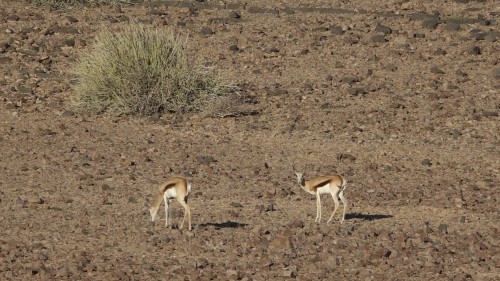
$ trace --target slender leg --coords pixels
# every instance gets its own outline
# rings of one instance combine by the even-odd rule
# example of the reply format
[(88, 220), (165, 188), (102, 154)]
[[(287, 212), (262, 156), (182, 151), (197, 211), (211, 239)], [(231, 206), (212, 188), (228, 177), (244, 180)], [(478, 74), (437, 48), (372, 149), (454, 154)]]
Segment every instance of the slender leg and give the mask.
[(168, 227), (168, 211), (169, 199), (168, 201), (167, 196), (165, 192), (164, 195), (164, 199), (165, 207), (165, 211), (166, 227)]
[(322, 211), (321, 200), (319, 190), (317, 193), (317, 223), (320, 223), (322, 215)]
[(343, 191), (343, 190), (339, 193), (339, 197), (341, 200), (344, 208), (343, 210), (343, 214), (342, 218), (341, 223), (344, 223), (345, 219), (345, 215), (347, 207), (347, 201), (344, 196)]
[(337, 196), (338, 189), (337, 192), (335, 192), (332, 190), (331, 189), (331, 194), (335, 204), (334, 210), (331, 215), (327, 222), (327, 223), (331, 222), (332, 218), (333, 220), (334, 215), (337, 210), (339, 206), (339, 202)]
[(182, 229), (185, 221), (186, 217), (188, 217), (188, 225), (189, 223), (188, 229), (191, 230), (191, 221), (190, 208), (184, 200), (186, 199), (178, 197), (178, 201), (184, 208), (184, 215), (183, 219), (181, 223), (180, 229)]

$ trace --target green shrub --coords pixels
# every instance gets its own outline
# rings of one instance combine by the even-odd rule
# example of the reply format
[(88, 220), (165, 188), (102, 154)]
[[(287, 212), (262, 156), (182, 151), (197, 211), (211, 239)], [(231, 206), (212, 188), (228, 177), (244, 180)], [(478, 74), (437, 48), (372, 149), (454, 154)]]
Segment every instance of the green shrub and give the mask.
[(171, 112), (182, 112), (199, 110), (210, 100), (231, 90), (231, 84), (224, 81), (219, 73), (215, 72), (211, 69), (194, 63), (186, 58), (184, 50), (186, 39), (175, 34), (170, 28), (148, 28), (138, 23), (132, 23), (124, 26), (117, 32), (106, 29), (99, 34), (96, 38), (94, 49), (76, 64), (75, 73), (78, 78), (78, 82), (75, 86), (74, 105), (81, 110), (93, 113), (129, 114), (148, 115), (158, 112), (166, 111)]

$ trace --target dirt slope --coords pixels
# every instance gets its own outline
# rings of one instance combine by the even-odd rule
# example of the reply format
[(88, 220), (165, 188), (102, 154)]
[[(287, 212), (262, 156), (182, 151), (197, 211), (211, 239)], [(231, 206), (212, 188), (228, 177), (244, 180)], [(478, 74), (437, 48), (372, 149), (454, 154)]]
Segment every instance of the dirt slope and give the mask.
[[(225, 5), (215, 1), (154, 1), (145, 5), (108, 6), (80, 11), (50, 11), (3, 0), (0, 12), (0, 241), (0, 280), (278, 280), (292, 278), (300, 280), (496, 280), (500, 279), (498, 190), (500, 170), (499, 112), (500, 71), (498, 6), (492, 1), (388, 1), (378, 5), (367, 1), (307, 1), (289, 3), (269, 1), (227, 1)], [(170, 26), (189, 36), (189, 54), (223, 71), (242, 88), (232, 101), (222, 101), (203, 112), (181, 116), (167, 114), (150, 118), (89, 116), (71, 111), (67, 104), (73, 82), (70, 70), (77, 58), (92, 48), (92, 38), (102, 25), (117, 26), (131, 19), (155, 26)], [(302, 167), (309, 164), (308, 177), (341, 172), (349, 181), (345, 197), (349, 200), (346, 224), (339, 225), (340, 213), (331, 224), (325, 224), (334, 206), (329, 196), (323, 196), (323, 222), (315, 224), (315, 199), (301, 190), (293, 178), (292, 161)], [(186, 176), (194, 183), (191, 199), (194, 231), (178, 230), (175, 226), (182, 217), (182, 211), (175, 202), (171, 211), (174, 229), (165, 228), (163, 210), (154, 224), (148, 224), (148, 208), (160, 182), (172, 175)]]

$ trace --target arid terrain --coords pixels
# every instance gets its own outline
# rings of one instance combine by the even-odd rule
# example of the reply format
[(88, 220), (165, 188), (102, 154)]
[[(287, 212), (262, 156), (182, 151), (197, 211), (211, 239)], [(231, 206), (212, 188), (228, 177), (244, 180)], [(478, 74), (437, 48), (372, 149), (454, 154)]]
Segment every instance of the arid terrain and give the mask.
[[(64, 11), (31, 6), (17, 1), (0, 0), (0, 280), (9, 280), (343, 280), (500, 280), (500, 220), (499, 203), (500, 159), (499, 118), (500, 104), (500, 6), (492, 0), (287, 1), (156, 1)], [(76, 82), (71, 70), (78, 58), (91, 50), (94, 38), (102, 27), (117, 27), (131, 20), (158, 27), (171, 27), (188, 37), (188, 55), (227, 74), (227, 78), (239, 86), (239, 90), (198, 113), (164, 114), (148, 117), (89, 115), (72, 110), (69, 101)], [(330, 224), (325, 223), (333, 209), (333, 199), (323, 195), (323, 221), (315, 223), (316, 205), (314, 196), (299, 189), (291, 165), (307, 168), (307, 178), (336, 172), (348, 179), (346, 223), (340, 224), (340, 212)], [(186, 176), (194, 185), (189, 201), (192, 211), (193, 231), (178, 230), (183, 210), (174, 200), (169, 211), (173, 228), (166, 228), (163, 206), (154, 225), (148, 221), (148, 209), (160, 183), (172, 175)]]

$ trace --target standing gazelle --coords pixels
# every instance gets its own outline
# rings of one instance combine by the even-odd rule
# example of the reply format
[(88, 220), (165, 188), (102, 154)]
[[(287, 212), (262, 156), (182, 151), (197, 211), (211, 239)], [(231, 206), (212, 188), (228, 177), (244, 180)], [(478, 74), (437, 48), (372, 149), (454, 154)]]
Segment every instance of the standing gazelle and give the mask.
[(149, 209), (151, 217), (151, 221), (153, 222), (163, 199), (165, 202), (165, 213), (166, 225), (168, 228), (168, 206), (170, 202), (173, 198), (177, 198), (178, 203), (184, 208), (184, 215), (183, 219), (179, 228), (182, 229), (187, 215), (188, 218), (189, 230), (191, 230), (191, 217), (190, 208), (187, 203), (189, 193), (191, 192), (191, 185), (185, 178), (179, 177), (173, 177), (160, 185), (158, 195), (154, 199), (151, 208)]
[(343, 176), (339, 175), (331, 175), (321, 176), (307, 181), (304, 179), (303, 172), (296, 172), (294, 167), (294, 171), (297, 177), (297, 180), (302, 189), (307, 192), (316, 196), (317, 213), (315, 221), (316, 223), (320, 222), (322, 216), (321, 205), (321, 201), (320, 196), (323, 194), (331, 194), (335, 204), (334, 210), (331, 215), (327, 222), (328, 224), (333, 218), (333, 217), (339, 206), (339, 197), (342, 202), (343, 206), (343, 212), (341, 222), (342, 224), (345, 220), (345, 215), (347, 206), (347, 202), (343, 194), (346, 187), (347, 182)]

